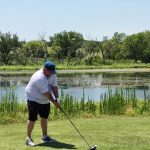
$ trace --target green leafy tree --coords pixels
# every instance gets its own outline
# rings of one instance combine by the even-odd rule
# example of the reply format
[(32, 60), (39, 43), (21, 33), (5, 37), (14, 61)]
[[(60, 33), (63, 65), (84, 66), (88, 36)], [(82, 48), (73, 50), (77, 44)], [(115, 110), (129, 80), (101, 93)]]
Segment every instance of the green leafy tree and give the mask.
[(46, 62), (47, 58), (48, 52), (47, 54), (48, 50), (48, 42), (45, 40), (46, 36), (46, 32), (41, 32), (39, 35), (39, 40), (42, 44), (43, 42), (44, 55), (45, 60)]
[(93, 64), (93, 61), (95, 57), (96, 57), (99, 52), (99, 46), (97, 42), (98, 41), (94, 41), (93, 40), (89, 41), (85, 41), (84, 45), (86, 56), (85, 60), (86, 58), (86, 64), (91, 65)]
[(97, 41), (98, 48), (100, 51), (100, 56), (102, 60), (102, 63), (105, 64), (106, 62), (106, 46), (105, 48), (107, 41)]
[(27, 65), (28, 61), (28, 58), (24, 56), (26, 55), (24, 50), (22, 47), (20, 48), (15, 49), (15, 51), (13, 51), (10, 53), (11, 57), (10, 61), (12, 65)]
[(64, 64), (64, 62), (63, 51), (62, 51), (60, 46), (51, 46), (53, 47), (48, 47), (48, 54), (51, 59), (51, 60), (56, 61), (57, 59), (58, 63), (60, 63)]
[(101, 47), (103, 47), (100, 49), (104, 52), (102, 52), (104, 57), (105, 57), (105, 61), (107, 59), (111, 60), (112, 58), (113, 53), (112, 55), (113, 50), (112, 52), (113, 44), (112, 40), (107, 40), (109, 41), (104, 41)]
[(76, 51), (75, 59), (76, 58), (75, 66), (78, 65), (80, 65), (83, 58), (86, 56), (85, 49), (82, 47), (83, 48), (80, 48), (77, 50)]
[(45, 42), (39, 41), (32, 41), (25, 43), (22, 48), (26, 58), (34, 63), (38, 63), (38, 59), (40, 58), (44, 58), (45, 56), (46, 53), (47, 55), (47, 50), (45, 50), (46, 44), (45, 46)]
[[(80, 33), (75, 32), (71, 31), (69, 32), (63, 31), (63, 32), (55, 34), (52, 38), (51, 36), (50, 39), (49, 45), (56, 48), (56, 46), (59, 47), (59, 52), (62, 58), (63, 60), (63, 58), (67, 58), (68, 59), (68, 63), (66, 64), (69, 64), (72, 58), (75, 57), (76, 53), (76, 49), (77, 50), (82, 47), (84, 39), (83, 38), (82, 34)], [(58, 54), (57, 56), (59, 56)]]
[(137, 33), (139, 34), (134, 34), (129, 36), (125, 38), (124, 43), (124, 48), (126, 49), (127, 53), (127, 57), (128, 59), (132, 59), (136, 61), (137, 62), (138, 60), (142, 60), (143, 56), (143, 52), (146, 48), (147, 47), (147, 43), (144, 38), (144, 33)]
[(100, 51), (100, 57), (102, 57), (103, 64), (105, 64), (105, 53), (103, 47), (103, 42), (101, 42), (97, 41), (98, 46)]
[(17, 48), (21, 47), (21, 42), (20, 44), (19, 39), (17, 35), (16, 34), (12, 34), (8, 32), (9, 33), (1, 33), (0, 31), (0, 54), (2, 55), (0, 55), (2, 63), (2, 64), (9, 65), (7, 64), (11, 64), (13, 63), (9, 61), (12, 59), (12, 53), (14, 53), (14, 52)]
[(145, 63), (150, 63), (150, 31), (145, 31), (144, 34), (144, 43), (146, 43), (146, 46), (144, 50), (143, 49), (143, 54), (142, 61)]
[(123, 49), (122, 45), (124, 40), (126, 36), (125, 37), (125, 33), (121, 33), (115, 32), (113, 37), (112, 38), (111, 42), (112, 42), (111, 54), (111, 58), (113, 61), (118, 60), (124, 59), (123, 58)]

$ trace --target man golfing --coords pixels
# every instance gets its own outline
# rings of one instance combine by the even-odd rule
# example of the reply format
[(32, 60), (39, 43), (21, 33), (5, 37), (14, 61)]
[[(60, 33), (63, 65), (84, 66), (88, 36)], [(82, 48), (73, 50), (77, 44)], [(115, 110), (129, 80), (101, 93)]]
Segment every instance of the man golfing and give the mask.
[(25, 91), (27, 99), (28, 99), (27, 103), (28, 109), (28, 115), (27, 130), (27, 134), (26, 145), (33, 146), (35, 146), (35, 144), (31, 136), (32, 131), (34, 127), (34, 125), (38, 115), (40, 116), (40, 120), (43, 137), (42, 138), (43, 142), (56, 142), (56, 140), (49, 137), (47, 132), (48, 118), (50, 110), (50, 100), (57, 108), (61, 108), (59, 102), (59, 98), (57, 84), (57, 78), (55, 69), (55, 65), (53, 62), (49, 61), (47, 61), (46, 63), (45, 61), (44, 67), (33, 74), (29, 82), (26, 87)]

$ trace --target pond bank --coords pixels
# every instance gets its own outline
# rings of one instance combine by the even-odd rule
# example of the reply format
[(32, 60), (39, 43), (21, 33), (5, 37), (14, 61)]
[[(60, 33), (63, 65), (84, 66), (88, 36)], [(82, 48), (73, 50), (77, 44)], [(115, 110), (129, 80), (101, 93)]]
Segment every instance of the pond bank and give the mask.
[(126, 68), (122, 69), (89, 69), (75, 70), (59, 70), (56, 72), (61, 73), (94, 73), (99, 72), (97, 73), (102, 72), (111, 72), (115, 73), (115, 72), (119, 73), (123, 73), (123, 72), (127, 73), (130, 72), (128, 73), (133, 72), (150, 72), (150, 68)]
[[(120, 73), (124, 73), (139, 72), (150, 72), (150, 68), (128, 68), (118, 69), (114, 68), (116, 69), (84, 69), (78, 70), (80, 69), (74, 70), (57, 70), (57, 73), (60, 74), (64, 74), (79, 73), (96, 73), (105, 72)], [(18, 76), (31, 75), (36, 71), (34, 70), (22, 70), (18, 71), (0, 71), (0, 75), (3, 76), (14, 76), (12, 75)]]

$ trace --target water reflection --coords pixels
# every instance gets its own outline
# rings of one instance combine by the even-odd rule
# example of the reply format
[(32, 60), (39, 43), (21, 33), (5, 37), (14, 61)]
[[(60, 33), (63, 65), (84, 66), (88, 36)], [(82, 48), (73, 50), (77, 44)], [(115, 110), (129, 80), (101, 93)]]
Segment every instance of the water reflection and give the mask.
[[(65, 94), (69, 94), (77, 98), (78, 99), (82, 97), (83, 93), (83, 89), (84, 87), (85, 97), (86, 99), (90, 98), (91, 99), (98, 100), (101, 94), (107, 92), (108, 88), (108, 86), (110, 86), (114, 89), (120, 87), (132, 89), (136, 89), (136, 95), (141, 98), (145, 97), (144, 96), (144, 89), (146, 93), (146, 94), (150, 95), (150, 74), (148, 73), (85, 73), (79, 74), (76, 73), (72, 74), (58, 74), (58, 79), (59, 89), (63, 89), (63, 90)], [(16, 93), (20, 98), (25, 100), (24, 90), (27, 84), (30, 79), (30, 76), (26, 76), (22, 77), (23, 76), (17, 77), (13, 76), (9, 77), (5, 77), (1, 76), (0, 79), (0, 95), (3, 95), (5, 91), (5, 87), (12, 87), (15, 89)]]

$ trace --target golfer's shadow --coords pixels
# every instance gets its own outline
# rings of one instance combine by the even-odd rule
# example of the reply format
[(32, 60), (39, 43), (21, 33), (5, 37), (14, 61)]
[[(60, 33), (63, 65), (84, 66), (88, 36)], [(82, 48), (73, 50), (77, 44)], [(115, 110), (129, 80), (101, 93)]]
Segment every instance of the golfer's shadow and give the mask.
[(46, 147), (48, 147), (60, 149), (64, 148), (65, 149), (78, 149), (74, 147), (76, 146), (75, 145), (64, 143), (57, 141), (58, 142), (46, 143), (40, 143), (35, 146)]

